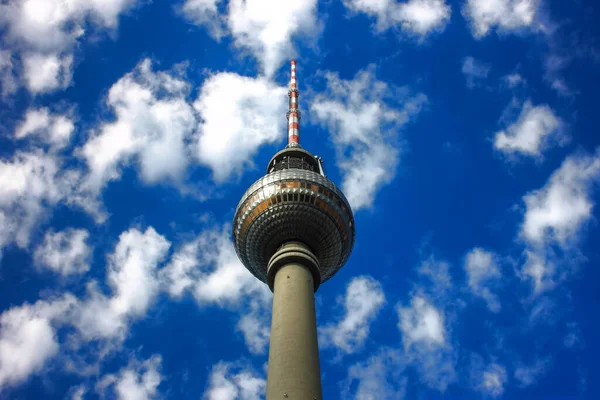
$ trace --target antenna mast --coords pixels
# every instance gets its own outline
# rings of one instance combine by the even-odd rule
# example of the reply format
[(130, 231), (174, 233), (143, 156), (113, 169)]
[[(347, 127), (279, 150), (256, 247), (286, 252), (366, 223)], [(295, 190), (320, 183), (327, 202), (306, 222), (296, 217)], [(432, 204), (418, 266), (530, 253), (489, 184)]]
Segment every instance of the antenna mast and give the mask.
[(286, 115), (288, 122), (288, 143), (287, 147), (300, 147), (299, 138), (300, 140), (299, 123), (301, 114), (298, 108), (298, 102), (299, 92), (297, 88), (296, 77), (296, 60), (291, 60), (291, 76), (288, 93), (289, 101), (289, 109)]

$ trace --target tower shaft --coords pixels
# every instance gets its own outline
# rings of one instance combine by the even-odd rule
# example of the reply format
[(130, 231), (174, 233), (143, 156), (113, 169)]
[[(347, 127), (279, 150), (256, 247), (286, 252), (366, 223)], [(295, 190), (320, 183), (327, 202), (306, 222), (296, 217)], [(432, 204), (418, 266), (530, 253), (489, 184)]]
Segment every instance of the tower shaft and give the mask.
[(315, 287), (314, 274), (318, 264), (317, 259), (304, 243), (292, 242), (281, 247), (270, 260), (269, 267), (269, 279), (274, 293), (268, 365), (267, 390), (267, 400), (285, 399), (322, 400), (321, 382), (314, 297)]

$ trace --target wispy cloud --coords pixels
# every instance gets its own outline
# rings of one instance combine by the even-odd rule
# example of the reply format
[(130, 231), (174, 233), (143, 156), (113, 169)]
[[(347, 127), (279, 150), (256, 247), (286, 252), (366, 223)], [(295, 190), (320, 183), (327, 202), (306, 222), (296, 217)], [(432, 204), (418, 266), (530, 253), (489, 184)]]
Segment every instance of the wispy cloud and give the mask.
[(548, 105), (543, 105), (533, 106), (530, 100), (523, 103), (522, 109), (517, 119), (504, 130), (499, 131), (495, 134), (494, 143), (494, 148), (499, 151), (507, 155), (522, 155), (541, 159), (543, 152), (554, 145), (564, 145), (569, 139), (567, 135), (563, 133), (564, 123)]
[(499, 312), (501, 308), (501, 304), (498, 296), (493, 293), (493, 288), (502, 277), (498, 261), (498, 257), (493, 253), (481, 248), (473, 248), (466, 256), (464, 264), (464, 268), (467, 275), (467, 282), (472, 292), (485, 300), (490, 311), (495, 312)]
[(577, 154), (567, 157), (542, 188), (531, 192), (524, 196), (525, 212), (520, 231), (520, 237), (527, 246), (525, 253), (526, 261), (522, 268), (523, 277), (533, 280), (535, 294), (539, 293), (552, 287), (570, 273), (570, 268), (558, 270), (557, 264), (563, 264), (560, 258), (555, 257), (553, 248), (558, 248), (571, 262), (566, 263), (574, 267), (572, 260), (577, 258), (578, 250), (577, 245), (581, 231), (592, 216), (593, 201), (591, 195), (593, 189), (600, 179), (600, 151), (598, 150), (593, 154)]
[(325, 326), (321, 329), (322, 347), (334, 346), (345, 353), (352, 353), (361, 349), (369, 335), (370, 325), (385, 302), (385, 296), (380, 283), (372, 278), (364, 276), (360, 276), (355, 278), (348, 284), (343, 302), (345, 313), (344, 317), (337, 323), (329, 324)]
[(467, 0), (463, 8), (463, 13), (470, 23), (474, 38), (481, 38), (485, 36), (495, 29), (502, 33), (507, 32), (518, 32), (527, 30), (534, 31), (542, 29), (543, 25), (536, 19), (540, 0)]
[(491, 68), (489, 65), (470, 56), (467, 56), (463, 61), (462, 67), (462, 71), (465, 77), (467, 84), (467, 88), (474, 88), (487, 78)]

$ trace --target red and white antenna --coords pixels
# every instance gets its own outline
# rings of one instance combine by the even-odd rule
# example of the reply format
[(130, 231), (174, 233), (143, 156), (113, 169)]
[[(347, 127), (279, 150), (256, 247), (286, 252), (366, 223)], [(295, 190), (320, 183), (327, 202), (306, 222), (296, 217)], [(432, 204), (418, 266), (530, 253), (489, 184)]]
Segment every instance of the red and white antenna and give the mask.
[(288, 147), (296, 147), (300, 146), (299, 141), (300, 136), (299, 127), (299, 123), (301, 116), (298, 106), (298, 100), (299, 94), (296, 81), (296, 60), (291, 60), (291, 76), (288, 94), (289, 98), (289, 109), (286, 115), (288, 122)]

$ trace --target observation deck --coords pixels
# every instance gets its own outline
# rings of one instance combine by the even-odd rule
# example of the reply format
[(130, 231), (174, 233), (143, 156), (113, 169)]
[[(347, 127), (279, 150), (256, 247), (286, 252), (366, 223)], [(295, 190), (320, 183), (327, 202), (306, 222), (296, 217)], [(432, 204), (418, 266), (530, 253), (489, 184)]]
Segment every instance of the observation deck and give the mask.
[(353, 213), (347, 200), (335, 184), (325, 177), (320, 159), (300, 147), (291, 147), (278, 152), (269, 162), (266, 175), (256, 181), (244, 194), (237, 207), (232, 228), (234, 245), (239, 258), (249, 271), (262, 281), (271, 285), (267, 276), (267, 267), (269, 260), (281, 246), (289, 242), (300, 242), (308, 246), (318, 260), (319, 275), (315, 281), (315, 291), (319, 284), (331, 278), (346, 262), (353, 248), (355, 234)]

